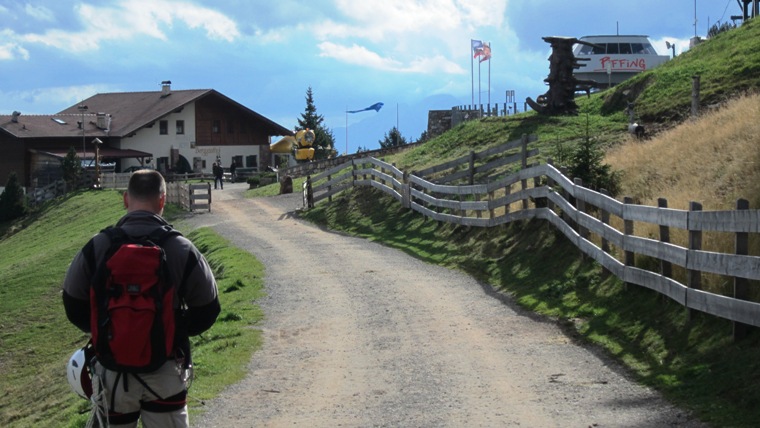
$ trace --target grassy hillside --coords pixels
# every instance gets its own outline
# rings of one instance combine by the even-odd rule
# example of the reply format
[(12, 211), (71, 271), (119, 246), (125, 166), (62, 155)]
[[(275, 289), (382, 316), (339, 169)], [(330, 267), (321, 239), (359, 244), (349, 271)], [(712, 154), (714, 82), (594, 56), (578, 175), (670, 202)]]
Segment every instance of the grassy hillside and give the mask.
[[(71, 354), (87, 342), (87, 337), (66, 320), (61, 300), (60, 286), (71, 259), (93, 234), (116, 221), (124, 212), (119, 192), (103, 190), (78, 193), (50, 204), (34, 216), (12, 226), (10, 234), (0, 239), (0, 272), (4, 273), (0, 294), (0, 412), (0, 427), (55, 426), (84, 427), (89, 403), (72, 393), (66, 380), (65, 365)], [(203, 399), (211, 398), (225, 386), (241, 378), (251, 354), (260, 344), (259, 333), (249, 327), (262, 317), (260, 311), (249, 303), (261, 295), (263, 266), (249, 254), (233, 248), (208, 230), (198, 230), (188, 235), (206, 255), (215, 270), (220, 287), (223, 309), (219, 322), (208, 332), (193, 341), (196, 372), (199, 376), (190, 393), (194, 398)], [(191, 402), (194, 412), (198, 412), (197, 402)]]
[[(558, 233), (541, 221), (525, 222), (487, 230), (439, 224), (402, 209), (396, 201), (372, 189), (359, 188), (303, 214), (314, 222), (391, 245), (430, 262), (464, 270), (510, 295), (527, 308), (558, 320), (571, 334), (598, 345), (628, 366), (641, 382), (652, 386), (716, 426), (755, 426), (760, 415), (760, 368), (756, 356), (760, 350), (760, 334), (756, 331), (741, 343), (732, 343), (730, 322), (703, 315), (689, 321), (683, 308), (646, 289), (627, 288), (616, 278), (605, 278), (597, 264), (581, 258), (577, 250)], [(418, 170), (519, 138), (523, 134), (537, 134), (543, 160), (551, 156), (558, 164), (567, 164), (580, 141), (587, 137), (608, 153), (605, 161), (622, 174), (621, 195), (632, 196), (639, 202), (654, 205), (658, 197), (667, 197), (672, 208), (684, 209), (690, 200), (702, 202), (706, 209), (730, 209), (738, 196), (750, 199), (753, 209), (760, 205), (758, 153), (760, 97), (750, 95), (760, 87), (760, 20), (709, 40), (665, 65), (610, 90), (577, 99), (582, 113), (576, 117), (542, 117), (532, 113), (465, 123), (424, 145), (384, 159), (407, 171)], [(637, 120), (657, 135), (641, 142), (627, 134), (627, 103), (634, 102)], [(684, 122), (690, 112), (692, 75), (700, 74), (703, 118)], [(730, 246), (730, 237), (705, 236), (705, 249)], [(717, 288), (729, 286), (720, 278), (711, 278), (707, 284)], [(635, 234), (654, 237), (657, 232), (642, 229)], [(753, 254), (760, 254), (757, 242)]]

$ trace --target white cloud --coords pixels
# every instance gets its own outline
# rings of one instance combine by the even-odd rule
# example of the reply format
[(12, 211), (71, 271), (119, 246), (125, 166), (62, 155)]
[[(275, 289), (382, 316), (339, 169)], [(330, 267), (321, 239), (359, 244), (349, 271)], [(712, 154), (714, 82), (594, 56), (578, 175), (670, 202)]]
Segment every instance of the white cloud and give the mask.
[(435, 73), (462, 74), (466, 73), (458, 64), (454, 63), (442, 56), (438, 55), (431, 57), (417, 57), (407, 62), (403, 62), (392, 58), (383, 57), (377, 53), (370, 50), (365, 47), (354, 44), (347, 46), (337, 44), (330, 42), (323, 42), (318, 45), (321, 57), (326, 57), (333, 58), (345, 63), (357, 65), (380, 70), (388, 71), (412, 73)]
[[(318, 45), (320, 56), (333, 58), (339, 61), (376, 69), (402, 72), (464, 74), (465, 70), (457, 63), (464, 58), (468, 48), (468, 41), (476, 29), (490, 28), (498, 33), (503, 30), (507, 0), (337, 0), (336, 5), (342, 16), (327, 22), (312, 23), (312, 32), (322, 42)], [(353, 44), (342, 43), (349, 39)]]
[(5, 40), (0, 43), (0, 61), (7, 60), (21, 59), (25, 60), (29, 60), (29, 52), (19, 44), (16, 41), (17, 37), (11, 30), (0, 30), (0, 40)]
[(110, 92), (117, 91), (120, 89), (105, 85), (85, 85), (81, 86), (54, 87), (20, 91), (0, 92), (0, 111), (8, 111), (19, 110), (24, 114), (28, 115), (37, 114), (49, 114), (53, 111), (34, 111), (32, 106), (46, 105), (53, 106), (55, 111), (59, 111), (77, 103), (95, 93)]
[(80, 52), (95, 50), (105, 41), (129, 40), (139, 36), (146, 36), (161, 40), (168, 40), (167, 30), (171, 30), (175, 22), (181, 23), (192, 29), (203, 29), (208, 39), (232, 42), (241, 36), (234, 21), (220, 12), (186, 2), (170, 0), (123, 0), (114, 6), (96, 6), (88, 4), (82, 4), (77, 7), (76, 11), (84, 28), (77, 33), (53, 28), (41, 34), (26, 34), (20, 37), (24, 41), (43, 44), (67, 51)]
[(53, 12), (49, 9), (43, 6), (37, 5), (36, 6), (29, 3), (27, 3), (24, 9), (27, 14), (28, 15), (40, 21), (51, 22), (55, 22), (55, 17)]

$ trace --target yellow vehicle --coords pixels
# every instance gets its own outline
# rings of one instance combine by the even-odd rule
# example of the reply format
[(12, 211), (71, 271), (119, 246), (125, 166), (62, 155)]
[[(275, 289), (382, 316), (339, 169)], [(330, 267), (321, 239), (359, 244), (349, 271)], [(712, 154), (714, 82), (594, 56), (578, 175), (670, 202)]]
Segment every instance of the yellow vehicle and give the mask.
[(286, 136), (275, 143), (270, 145), (270, 152), (277, 154), (295, 154), (295, 160), (312, 160), (314, 156), (315, 150), (312, 146), (315, 140), (315, 135), (314, 131), (307, 128), (296, 132), (295, 136)]

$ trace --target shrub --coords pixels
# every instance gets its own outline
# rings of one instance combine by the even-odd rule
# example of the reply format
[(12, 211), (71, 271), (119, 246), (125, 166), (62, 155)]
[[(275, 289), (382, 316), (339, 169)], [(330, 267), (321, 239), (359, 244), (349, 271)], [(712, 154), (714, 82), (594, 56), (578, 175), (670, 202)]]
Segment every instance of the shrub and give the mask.
[(261, 181), (260, 177), (258, 176), (252, 176), (248, 178), (247, 178), (246, 182), (248, 183), (250, 188), (254, 188), (259, 186)]
[(0, 196), (0, 221), (12, 220), (23, 216), (27, 210), (24, 199), (24, 192), (18, 181), (17, 176), (15, 172), (11, 172), (4, 191)]

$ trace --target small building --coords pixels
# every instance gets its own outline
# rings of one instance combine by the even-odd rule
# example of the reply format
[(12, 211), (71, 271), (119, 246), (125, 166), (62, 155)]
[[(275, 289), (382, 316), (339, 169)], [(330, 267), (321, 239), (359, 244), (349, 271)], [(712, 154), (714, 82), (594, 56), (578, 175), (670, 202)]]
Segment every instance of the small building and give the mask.
[(127, 171), (143, 167), (154, 168), (164, 173), (210, 173), (213, 162), (219, 160), (225, 168), (235, 161), (237, 166), (261, 170), (269, 166), (269, 147), (272, 137), (293, 135), (292, 131), (212, 89), (194, 90), (171, 90), (171, 82), (164, 81), (161, 91), (112, 93), (97, 94), (56, 114), (44, 115), (24, 115), (16, 111), (11, 115), (0, 115), (0, 186), (6, 182), (10, 173), (15, 171), (22, 185), (26, 187), (42, 186), (61, 177), (60, 161), (73, 146), (85, 166), (94, 165), (95, 151), (94, 140), (101, 140), (100, 162), (117, 172)]

